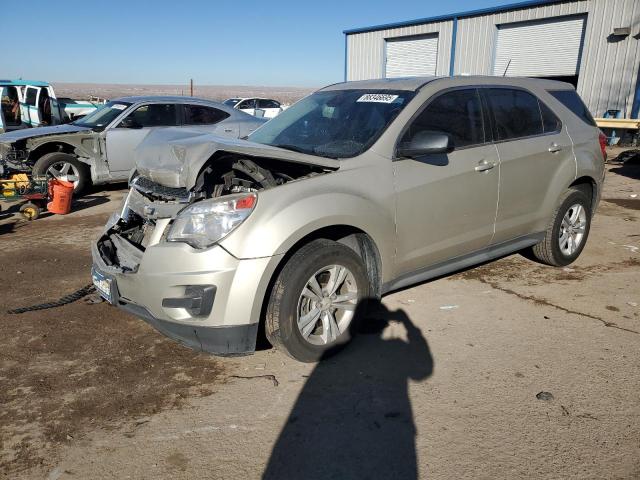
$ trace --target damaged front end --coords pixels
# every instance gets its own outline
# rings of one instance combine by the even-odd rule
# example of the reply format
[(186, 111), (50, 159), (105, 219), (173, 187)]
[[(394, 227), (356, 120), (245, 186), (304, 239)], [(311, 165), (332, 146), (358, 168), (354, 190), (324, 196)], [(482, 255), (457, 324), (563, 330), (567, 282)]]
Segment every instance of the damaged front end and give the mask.
[(235, 152), (224, 152), (216, 154), (204, 165), (190, 188), (164, 185), (136, 172), (130, 181), (130, 190), (121, 210), (110, 218), (101, 236), (92, 246), (94, 283), (101, 295), (111, 303), (143, 319), (166, 335), (192, 348), (220, 355), (246, 354), (254, 350), (258, 326), (255, 305), (246, 299), (259, 297), (257, 292), (264, 288), (264, 273), (271, 261), (269, 257), (238, 259), (217, 244), (249, 216), (257, 204), (259, 192), (332, 171), (316, 165), (284, 161), (279, 159), (251, 157)]
[[(242, 208), (253, 208), (257, 200), (256, 193), (262, 190), (278, 187), (292, 181), (296, 181), (326, 173), (328, 169), (312, 165), (265, 158), (251, 158), (235, 153), (225, 153), (206, 164), (196, 179), (194, 188), (167, 187), (135, 173), (130, 182), (131, 189), (121, 211), (110, 219), (104, 234), (97, 243), (97, 249), (106, 267), (124, 272), (136, 272), (146, 248), (161, 242), (183, 241), (196, 248), (207, 248), (223, 238), (201, 238), (176, 231), (188, 214), (195, 218), (182, 229), (199, 228), (194, 223), (220, 221), (222, 206), (233, 209), (233, 217), (223, 220), (227, 224), (235, 220)], [(202, 207), (193, 212), (201, 201), (209, 201), (211, 215)], [(225, 236), (231, 231), (224, 225), (216, 234)], [(231, 200), (235, 201), (232, 206), (227, 205)]]

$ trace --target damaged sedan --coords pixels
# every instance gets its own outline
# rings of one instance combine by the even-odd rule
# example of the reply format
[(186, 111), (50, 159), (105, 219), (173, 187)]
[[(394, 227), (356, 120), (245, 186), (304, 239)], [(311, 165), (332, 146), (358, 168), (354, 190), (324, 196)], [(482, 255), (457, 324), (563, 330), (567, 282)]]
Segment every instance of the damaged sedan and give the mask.
[(486, 77), (426, 78), (370, 80), (332, 85), (306, 97), (251, 134), (247, 141), (171, 129), (151, 133), (137, 150), (136, 169), (130, 179), (130, 191), (121, 209), (110, 218), (102, 234), (92, 245), (94, 283), (103, 298), (150, 323), (166, 335), (190, 347), (222, 356), (254, 352), (258, 331), (263, 328), (270, 343), (299, 361), (315, 361), (336, 351), (350, 339), (369, 302), (391, 291), (526, 248), (540, 262), (558, 266), (570, 264), (579, 256), (587, 240), (592, 214), (599, 200), (604, 168), (597, 127), (570, 109), (581, 101), (570, 84), (551, 81)]
[(0, 135), (0, 175), (12, 172), (32, 172), (37, 175), (48, 175), (74, 183), (76, 194), (91, 185), (126, 181), (134, 164), (134, 151), (150, 132), (160, 129), (180, 127), (221, 136), (237, 138), (247, 136), (265, 121), (216, 102), (188, 97), (168, 97), (146, 96), (142, 97), (124, 97), (110, 102), (71, 124), (20, 130)]

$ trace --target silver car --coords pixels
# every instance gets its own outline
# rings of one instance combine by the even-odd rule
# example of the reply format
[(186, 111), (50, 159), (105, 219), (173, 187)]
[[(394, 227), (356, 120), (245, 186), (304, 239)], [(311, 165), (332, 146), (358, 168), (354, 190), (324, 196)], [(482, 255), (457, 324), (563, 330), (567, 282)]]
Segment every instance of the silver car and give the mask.
[(0, 170), (21, 171), (31, 171), (35, 174), (49, 174), (75, 183), (77, 193), (92, 184), (126, 181), (134, 164), (134, 150), (151, 131), (180, 127), (199, 132), (237, 138), (247, 136), (266, 121), (254, 117), (217, 102), (189, 97), (179, 97), (139, 96), (116, 99), (72, 124), (21, 130), (0, 135)]
[(131, 189), (122, 210), (113, 215), (93, 247), (93, 279), (98, 291), (113, 304), (151, 323), (160, 331), (190, 347), (222, 355), (253, 352), (260, 323), (273, 345), (300, 361), (314, 361), (348, 341), (368, 302), (391, 291), (523, 249), (545, 264), (561, 266), (574, 262), (585, 246), (593, 213), (599, 200), (604, 173), (603, 139), (591, 116), (571, 85), (553, 81), (483, 77), (426, 78), (359, 81), (332, 85), (306, 97), (250, 135), (248, 141), (196, 136), (169, 129), (149, 136), (138, 150), (137, 169), (130, 181)]

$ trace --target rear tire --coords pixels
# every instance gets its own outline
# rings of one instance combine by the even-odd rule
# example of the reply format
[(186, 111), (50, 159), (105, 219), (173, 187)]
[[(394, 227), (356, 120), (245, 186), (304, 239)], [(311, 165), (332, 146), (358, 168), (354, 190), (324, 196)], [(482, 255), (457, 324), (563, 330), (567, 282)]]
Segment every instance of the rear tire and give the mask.
[[(78, 195), (87, 189), (91, 182), (89, 166), (81, 162), (73, 155), (61, 152), (53, 152), (44, 155), (37, 160), (34, 165), (32, 171), (36, 175), (48, 175), (53, 177), (52, 171), (64, 172), (65, 175), (72, 175), (77, 177), (77, 180), (71, 180), (74, 184), (74, 195)], [(65, 180), (64, 176), (60, 179)]]
[(368, 278), (360, 257), (350, 247), (325, 239), (319, 239), (306, 244), (291, 256), (278, 276), (272, 288), (266, 311), (265, 332), (268, 340), (275, 347), (301, 362), (313, 362), (336, 352), (350, 340), (358, 320), (362, 315), (370, 289)]
[(581, 188), (570, 188), (561, 198), (559, 203), (546, 230), (544, 239), (538, 244), (532, 247), (531, 253), (534, 258), (545, 264), (553, 266), (565, 266), (570, 264), (578, 258), (584, 248), (589, 234), (592, 214), (591, 205), (591, 200)]

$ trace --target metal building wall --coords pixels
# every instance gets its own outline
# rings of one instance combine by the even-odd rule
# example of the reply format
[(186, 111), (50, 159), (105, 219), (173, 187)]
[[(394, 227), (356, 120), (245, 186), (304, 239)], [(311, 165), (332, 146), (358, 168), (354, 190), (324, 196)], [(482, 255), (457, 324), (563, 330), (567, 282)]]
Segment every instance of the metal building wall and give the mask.
[[(602, 116), (607, 109), (621, 109), (624, 117), (630, 116), (640, 64), (640, 40), (633, 37), (640, 31), (640, 3), (636, 0), (581, 0), (510, 11), (496, 14), (459, 19), (457, 33), (455, 74), (472, 74), (491, 75), (493, 66), (497, 26), (501, 24), (587, 13), (586, 28), (577, 89), (592, 113), (597, 116)], [(632, 26), (631, 35), (617, 42), (607, 40), (614, 28), (623, 26)]]
[[(454, 74), (473, 74), (490, 75), (493, 67), (497, 26), (501, 24), (580, 14), (588, 14), (579, 76), (578, 91), (594, 116), (602, 116), (606, 109), (621, 109), (624, 117), (630, 117), (640, 70), (640, 39), (636, 38), (640, 30), (640, 0), (568, 0), (561, 3), (523, 8), (503, 12), (458, 18), (457, 25), (455, 63)], [(430, 23), (347, 35), (347, 79), (351, 80), (383, 77), (384, 38), (435, 32), (440, 32), (437, 75), (448, 75), (449, 69), (453, 19)], [(631, 26), (631, 35), (617, 41), (610, 41), (614, 27)]]
[(448, 75), (452, 36), (452, 21), (446, 22), (438, 22), (412, 26), (347, 35), (347, 69), (346, 76), (347, 80), (359, 80), (384, 77), (384, 50), (385, 39), (433, 33), (438, 33), (438, 49), (436, 75)]

